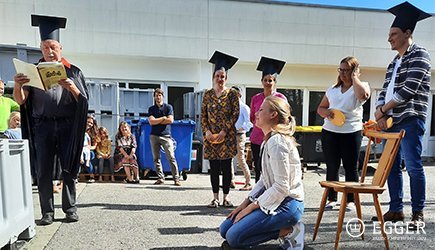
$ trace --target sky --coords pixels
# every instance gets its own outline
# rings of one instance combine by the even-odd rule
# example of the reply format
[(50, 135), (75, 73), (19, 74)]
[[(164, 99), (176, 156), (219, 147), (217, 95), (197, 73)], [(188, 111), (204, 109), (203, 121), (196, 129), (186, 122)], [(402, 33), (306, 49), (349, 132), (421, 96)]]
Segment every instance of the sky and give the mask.
[[(404, 2), (404, 0), (273, 0), (271, 1), (300, 3), (315, 4), (335, 6), (354, 7), (365, 8), (386, 10), (400, 3)], [(424, 11), (430, 13), (435, 13), (435, 0), (409, 0), (407, 1)]]

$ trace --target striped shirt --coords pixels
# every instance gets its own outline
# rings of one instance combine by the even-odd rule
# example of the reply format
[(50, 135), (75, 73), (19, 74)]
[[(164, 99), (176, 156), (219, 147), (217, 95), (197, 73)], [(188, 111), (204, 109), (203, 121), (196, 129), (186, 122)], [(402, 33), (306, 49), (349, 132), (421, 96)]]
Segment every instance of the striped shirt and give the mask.
[[(409, 117), (416, 116), (425, 120), (427, 116), (428, 104), (428, 100), (430, 91), (431, 65), (430, 57), (427, 50), (413, 43), (407, 50), (403, 56), (394, 81), (394, 93), (392, 99), (398, 104), (393, 110), (392, 116), (394, 123), (398, 123)], [(376, 107), (381, 106), (385, 104), (385, 96), (394, 70), (395, 62), (401, 55), (397, 55), (389, 65), (387, 69), (385, 80), (383, 85), (383, 89), (379, 95), (376, 105)]]

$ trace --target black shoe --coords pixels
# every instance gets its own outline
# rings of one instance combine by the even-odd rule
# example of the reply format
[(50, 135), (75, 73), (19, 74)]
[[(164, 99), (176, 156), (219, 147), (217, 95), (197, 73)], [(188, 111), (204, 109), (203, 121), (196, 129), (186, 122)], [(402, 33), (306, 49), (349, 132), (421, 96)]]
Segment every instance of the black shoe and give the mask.
[(54, 215), (52, 214), (44, 214), (40, 220), (38, 224), (43, 226), (52, 224), (54, 219)]
[(419, 229), (420, 228), (424, 228), (424, 218), (423, 211), (418, 211), (420, 212), (413, 212), (411, 222), (408, 226), (408, 229), (414, 231)]
[(73, 213), (67, 213), (65, 218), (67, 223), (75, 222), (79, 221), (79, 218), (76, 212), (71, 212)]
[(222, 244), (220, 249), (225, 250), (231, 250), (232, 249), (228, 242), (225, 240)]

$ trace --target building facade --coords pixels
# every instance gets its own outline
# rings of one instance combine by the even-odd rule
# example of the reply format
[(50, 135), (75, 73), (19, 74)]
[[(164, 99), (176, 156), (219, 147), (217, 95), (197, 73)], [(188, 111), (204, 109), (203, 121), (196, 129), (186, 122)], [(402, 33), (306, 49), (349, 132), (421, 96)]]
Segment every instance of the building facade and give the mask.
[[(382, 86), (387, 65), (396, 54), (390, 48), (387, 39), (389, 29), (394, 17), (388, 11), (295, 4), (273, 3), (268, 1), (196, 0), (124, 0), (96, 1), (78, 0), (74, 1), (60, 0), (0, 0), (1, 15), (0, 23), (0, 74), (4, 80), (11, 81), (14, 73), (11, 57), (20, 57), (35, 62), (37, 57), (40, 38), (38, 30), (30, 25), (30, 14), (63, 16), (68, 18), (66, 30), (61, 30), (61, 41), (64, 47), (64, 56), (82, 69), (90, 85), (94, 86), (96, 93), (90, 109), (96, 113), (118, 117), (143, 115), (147, 108), (136, 106), (149, 105), (149, 101), (141, 102), (141, 96), (149, 96), (146, 89), (160, 87), (167, 93), (165, 98), (174, 106), (177, 119), (182, 119), (183, 93), (211, 88), (212, 65), (207, 62), (213, 51), (217, 50), (239, 57), (239, 61), (229, 73), (229, 84), (242, 86), (247, 104), (252, 95), (261, 91), (261, 73), (255, 70), (261, 56), (274, 57), (288, 62), (277, 82), (278, 89), (286, 94), (294, 110), (299, 125), (320, 125), (322, 121), (315, 111), (327, 87), (336, 81), (338, 64), (345, 56), (355, 56), (359, 60), (362, 74), (361, 79), (369, 83), (373, 91), (372, 97), (365, 107), (364, 119), (373, 118), (376, 95)], [(427, 48), (431, 54), (435, 54), (435, 18), (430, 18), (418, 23), (414, 36), (415, 42)], [(430, 111), (424, 143), (424, 156), (435, 156), (435, 119)], [(435, 110), (435, 88), (432, 87), (429, 110)]]

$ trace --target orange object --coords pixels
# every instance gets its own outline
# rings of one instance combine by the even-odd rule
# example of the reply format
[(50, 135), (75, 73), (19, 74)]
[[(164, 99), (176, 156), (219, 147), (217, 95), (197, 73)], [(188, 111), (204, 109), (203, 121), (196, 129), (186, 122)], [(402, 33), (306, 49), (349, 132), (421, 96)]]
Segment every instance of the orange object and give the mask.
[(215, 144), (219, 144), (223, 142), (224, 142), (224, 138), (222, 139), (223, 140), (217, 141), (218, 134), (212, 134), (211, 138), (210, 143)]
[(332, 113), (333, 111), (334, 116), (331, 120), (330, 118), (331, 123), (333, 123), (335, 125), (340, 127), (344, 125), (345, 121), (345, 115), (339, 110), (335, 109), (331, 109)]
[[(366, 135), (367, 131), (371, 130), (380, 131), (382, 130), (378, 127), (378, 126), (376, 121), (370, 120), (367, 121), (367, 122), (363, 124), (363, 134)], [(391, 128), (393, 125), (393, 118), (391, 117), (389, 117), (386, 122), (387, 126), (387, 128)], [(376, 139), (375, 143), (380, 143), (381, 141), (380, 139)]]

